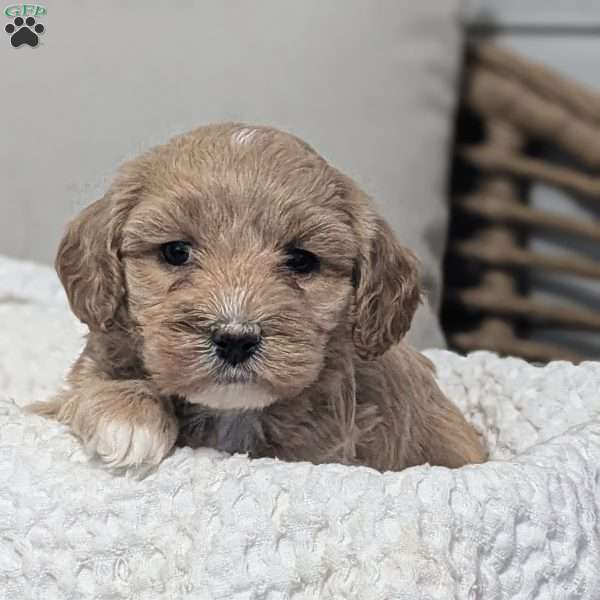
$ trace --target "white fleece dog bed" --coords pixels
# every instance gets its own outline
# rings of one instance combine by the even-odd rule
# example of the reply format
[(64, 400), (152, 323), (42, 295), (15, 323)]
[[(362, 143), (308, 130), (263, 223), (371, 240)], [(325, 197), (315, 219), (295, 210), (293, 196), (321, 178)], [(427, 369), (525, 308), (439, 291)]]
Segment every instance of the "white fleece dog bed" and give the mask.
[(30, 598), (241, 599), (327, 598), (400, 599), (600, 598), (600, 546), (598, 523), (600, 496), (600, 364), (553, 363), (541, 369), (515, 359), (500, 359), (489, 353), (477, 353), (465, 358), (443, 351), (427, 352), (437, 365), (441, 386), (485, 436), (493, 462), (452, 471), (424, 466), (382, 475), (370, 469), (230, 457), (207, 450), (179, 449), (145, 480), (113, 476), (88, 460), (77, 441), (61, 426), (21, 412), (18, 406), (46, 397), (57, 386), (80, 346), (83, 329), (70, 315), (52, 270), (0, 257), (0, 598), (14, 600)]

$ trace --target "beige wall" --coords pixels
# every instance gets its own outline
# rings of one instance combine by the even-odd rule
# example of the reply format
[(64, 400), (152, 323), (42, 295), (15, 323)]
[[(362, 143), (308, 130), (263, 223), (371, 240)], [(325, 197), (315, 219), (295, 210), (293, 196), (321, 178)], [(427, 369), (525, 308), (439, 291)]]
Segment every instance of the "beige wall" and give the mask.
[(6, 33), (0, 41), (1, 112), (0, 151), (1, 208), (0, 253), (51, 263), (64, 223), (86, 204), (101, 196), (118, 163), (146, 148), (203, 123), (222, 120), (242, 120), (280, 126), (302, 136), (371, 193), (405, 244), (414, 248), (425, 265), (423, 277), (436, 305), (440, 289), (439, 258), (446, 241), (445, 173), (460, 39), (458, 0), (443, 0), (433, 3), (386, 0), (375, 3), (358, 0), (269, 0), (257, 2), (211, 0), (178, 2), (104, 1), (43, 1), (49, 13), (41, 19), (47, 29), (38, 47), (11, 48)]

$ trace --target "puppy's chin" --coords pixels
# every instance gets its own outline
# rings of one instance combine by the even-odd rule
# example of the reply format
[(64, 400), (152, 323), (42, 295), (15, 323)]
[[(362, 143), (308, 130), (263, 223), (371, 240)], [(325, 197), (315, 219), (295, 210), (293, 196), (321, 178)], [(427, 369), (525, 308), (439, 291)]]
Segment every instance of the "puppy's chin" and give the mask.
[(213, 384), (200, 392), (194, 393), (187, 396), (187, 401), (194, 404), (201, 404), (212, 409), (219, 410), (262, 409), (276, 401), (275, 395), (263, 386), (256, 383), (226, 383), (224, 384)]

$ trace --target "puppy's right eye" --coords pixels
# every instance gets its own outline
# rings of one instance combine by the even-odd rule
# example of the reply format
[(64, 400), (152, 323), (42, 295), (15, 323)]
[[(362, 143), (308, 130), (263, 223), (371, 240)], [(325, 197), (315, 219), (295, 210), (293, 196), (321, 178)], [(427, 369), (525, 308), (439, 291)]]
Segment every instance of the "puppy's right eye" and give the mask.
[(189, 260), (191, 253), (191, 246), (188, 242), (180, 241), (167, 242), (161, 246), (161, 253), (167, 263), (176, 266), (180, 266), (186, 264)]
[(303, 275), (307, 275), (318, 270), (320, 262), (318, 257), (314, 254), (304, 249), (292, 247), (288, 251), (286, 263), (287, 268), (297, 274)]

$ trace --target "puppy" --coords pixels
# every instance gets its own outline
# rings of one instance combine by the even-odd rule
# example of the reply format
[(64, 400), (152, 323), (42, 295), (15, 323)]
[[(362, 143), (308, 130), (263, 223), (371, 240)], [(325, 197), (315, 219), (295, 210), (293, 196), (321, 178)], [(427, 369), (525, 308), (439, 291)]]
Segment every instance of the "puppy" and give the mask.
[(57, 252), (56, 267), (75, 315), (90, 328), (86, 346), (70, 372), (64, 390), (51, 402), (34, 406), (34, 411), (66, 423), (111, 468), (159, 463), (177, 443), (294, 461), (335, 462), (392, 471), (424, 463), (456, 467), (485, 460), (478, 436), (435, 384), (431, 362), (401, 342), (420, 300), (416, 257), (398, 243), (387, 224), (376, 214), (367, 195), (299, 139), (274, 129), (232, 123), (198, 128), (124, 165), (105, 197), (89, 206), (70, 224)]

